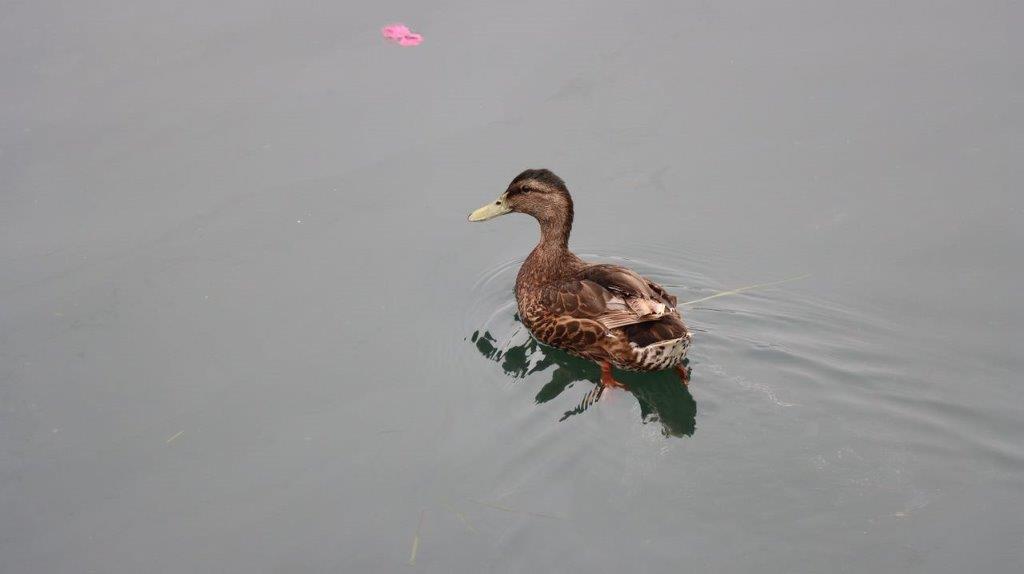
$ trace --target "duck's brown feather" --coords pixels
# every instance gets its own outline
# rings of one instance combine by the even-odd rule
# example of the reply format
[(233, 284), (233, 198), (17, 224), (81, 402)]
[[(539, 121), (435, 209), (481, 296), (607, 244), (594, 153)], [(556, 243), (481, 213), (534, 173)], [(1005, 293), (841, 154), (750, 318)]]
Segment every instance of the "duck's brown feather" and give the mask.
[(616, 265), (583, 265), (570, 279), (519, 290), (519, 305), (523, 321), (540, 341), (597, 360), (607, 360), (626, 367), (634, 347), (641, 347), (686, 336), (687, 330), (675, 308), (676, 298), (657, 285), (629, 269)]

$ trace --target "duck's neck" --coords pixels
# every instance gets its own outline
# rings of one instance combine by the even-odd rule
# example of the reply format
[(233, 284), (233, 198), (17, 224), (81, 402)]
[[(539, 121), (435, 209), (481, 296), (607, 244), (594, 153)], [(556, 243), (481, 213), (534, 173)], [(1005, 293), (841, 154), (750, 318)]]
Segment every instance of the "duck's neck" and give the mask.
[(560, 212), (538, 220), (540, 224), (541, 232), (541, 239), (535, 251), (540, 250), (552, 254), (560, 254), (568, 251), (568, 242), (572, 226), (573, 215), (571, 211), (568, 212)]
[(572, 224), (572, 212), (538, 220), (541, 228), (541, 240), (527, 258), (522, 267), (516, 281), (517, 292), (521, 289), (547, 284), (572, 275), (583, 262), (568, 250), (568, 241)]

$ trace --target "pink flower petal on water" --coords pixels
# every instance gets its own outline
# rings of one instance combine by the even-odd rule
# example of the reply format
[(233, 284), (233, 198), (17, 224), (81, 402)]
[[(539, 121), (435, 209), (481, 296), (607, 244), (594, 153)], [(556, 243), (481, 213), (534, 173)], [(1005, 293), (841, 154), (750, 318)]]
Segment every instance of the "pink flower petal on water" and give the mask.
[(397, 41), (411, 33), (408, 27), (403, 24), (397, 23), (383, 27), (381, 31), (384, 38)]
[(403, 37), (398, 40), (399, 45), (404, 46), (414, 46), (419, 45), (422, 41), (422, 36), (417, 33), (412, 33), (410, 32)]

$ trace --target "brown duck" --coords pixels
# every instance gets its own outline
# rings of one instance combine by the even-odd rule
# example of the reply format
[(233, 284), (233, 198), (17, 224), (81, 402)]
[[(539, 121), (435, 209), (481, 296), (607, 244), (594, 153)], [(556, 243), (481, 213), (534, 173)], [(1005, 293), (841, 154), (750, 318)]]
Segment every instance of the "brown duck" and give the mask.
[(516, 176), (497, 200), (474, 211), (469, 217), (469, 221), (483, 221), (512, 212), (525, 213), (540, 223), (541, 239), (520, 268), (515, 285), (515, 292), (520, 318), (535, 338), (544, 343), (598, 363), (602, 370), (601, 383), (606, 386), (623, 386), (613, 378), (611, 367), (636, 371), (676, 369), (684, 384), (688, 384), (689, 374), (683, 363), (692, 338), (676, 307), (677, 299), (659, 285), (624, 267), (607, 264), (587, 264), (567, 248), (573, 220), (573, 201), (563, 180), (547, 169), (530, 169)]

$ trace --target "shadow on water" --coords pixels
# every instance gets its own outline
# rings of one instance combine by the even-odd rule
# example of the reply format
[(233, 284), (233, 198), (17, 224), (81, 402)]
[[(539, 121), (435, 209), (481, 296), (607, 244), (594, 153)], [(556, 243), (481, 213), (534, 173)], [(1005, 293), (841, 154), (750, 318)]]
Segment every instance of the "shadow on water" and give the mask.
[[(557, 397), (577, 381), (587, 381), (595, 385), (582, 399), (576, 407), (564, 413), (560, 421), (585, 412), (598, 401), (605, 390), (600, 383), (600, 369), (595, 363), (573, 356), (562, 350), (541, 344), (531, 337), (518, 344), (501, 345), (489, 332), (477, 330), (469, 338), (481, 355), (498, 363), (507, 376), (519, 379), (538, 373), (550, 374), (550, 380), (542, 386), (535, 397), (536, 404), (545, 403)], [(638, 372), (616, 371), (616, 377), (639, 402), (642, 421), (646, 424), (660, 422), (664, 436), (691, 436), (695, 431), (696, 401), (673, 370), (656, 372)]]

